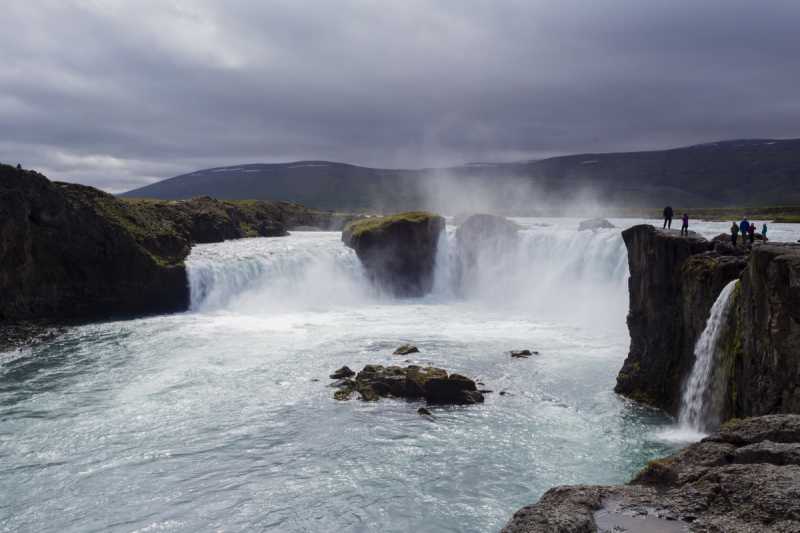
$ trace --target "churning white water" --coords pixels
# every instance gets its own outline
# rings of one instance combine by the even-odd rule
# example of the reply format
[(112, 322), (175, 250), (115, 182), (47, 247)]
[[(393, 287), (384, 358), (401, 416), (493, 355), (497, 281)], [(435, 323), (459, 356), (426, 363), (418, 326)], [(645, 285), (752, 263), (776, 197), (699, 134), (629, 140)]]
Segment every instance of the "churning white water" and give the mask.
[[(518, 508), (534, 502), (551, 486), (570, 483), (624, 483), (648, 461), (671, 453), (680, 445), (660, 437), (674, 423), (661, 412), (626, 401), (611, 392), (628, 349), (626, 252), (618, 229), (578, 232), (576, 219), (518, 219), (523, 226), (517, 246), (479, 256), (478, 267), (465, 275), (459, 265), (451, 227), (440, 243), (434, 291), (424, 298), (396, 299), (368, 285), (355, 253), (342, 245), (339, 233), (297, 233), (285, 238), (252, 239), (197, 246), (187, 261), (191, 285), (191, 310), (187, 313), (114, 320), (71, 328), (66, 334), (0, 356), (0, 531), (85, 532), (308, 531), (487, 532), (499, 530)], [(478, 379), (488, 391), (485, 404), (463, 407), (431, 405), (432, 417), (418, 416), (419, 401), (336, 402), (327, 375), (344, 364), (358, 370), (367, 364), (410, 364), (433, 364)], [(518, 361), (507, 354), (512, 349), (538, 350), (540, 355)], [(411, 343), (421, 350), (411, 356), (394, 356), (394, 348)], [(635, 222), (612, 221), (623, 228)]]
[(722, 422), (723, 412), (721, 402), (724, 396), (727, 379), (727, 370), (722, 364), (723, 349), (719, 346), (721, 336), (727, 326), (728, 317), (732, 306), (734, 290), (738, 280), (732, 280), (721, 292), (711, 309), (707, 324), (694, 349), (695, 362), (684, 389), (679, 416), (680, 423), (683, 428), (700, 433), (712, 431)]

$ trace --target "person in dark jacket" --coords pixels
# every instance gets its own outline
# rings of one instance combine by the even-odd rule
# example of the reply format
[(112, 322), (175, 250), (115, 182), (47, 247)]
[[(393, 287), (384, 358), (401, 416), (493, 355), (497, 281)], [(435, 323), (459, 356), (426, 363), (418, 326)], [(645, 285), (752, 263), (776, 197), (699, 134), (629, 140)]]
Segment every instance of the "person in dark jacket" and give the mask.
[(682, 218), (681, 236), (682, 235), (686, 234), (684, 235), (688, 236), (688, 230), (689, 218), (688, 214), (684, 211)]
[(750, 224), (748, 230), (748, 232), (750, 239), (751, 246), (754, 242), (755, 228), (755, 224)]
[(669, 203), (665, 208), (663, 212), (664, 220), (664, 224), (662, 229), (667, 227), (671, 228), (671, 223), (673, 216), (673, 211)]
[(739, 225), (738, 227), (736, 223), (734, 220), (730, 229), (732, 237), (732, 243), (734, 247), (735, 247), (737, 243), (737, 239), (739, 231)]
[(746, 236), (748, 232), (750, 225), (746, 218), (747, 217), (744, 217), (739, 225), (739, 228), (743, 238), (743, 243), (746, 242)]

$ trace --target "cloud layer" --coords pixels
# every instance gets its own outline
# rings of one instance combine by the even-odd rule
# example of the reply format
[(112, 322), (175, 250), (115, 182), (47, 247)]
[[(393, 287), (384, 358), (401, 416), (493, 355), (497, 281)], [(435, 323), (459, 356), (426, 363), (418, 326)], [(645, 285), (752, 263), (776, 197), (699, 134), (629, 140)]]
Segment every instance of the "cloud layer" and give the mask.
[(325, 159), (373, 167), (410, 168), (531, 159), (571, 153), (662, 149), (725, 139), (800, 137), (800, 74), (795, 53), (800, 49), (800, 4), (796, 0), (752, 2), (747, 0), (623, 0), (556, 2), (505, 0), (411, 0), (395, 1), (225, 0), (29, 0), (4, 6), (4, 30), (0, 35), (0, 161), (39, 170), (52, 179), (85, 183), (116, 193), (196, 169), (243, 163)]

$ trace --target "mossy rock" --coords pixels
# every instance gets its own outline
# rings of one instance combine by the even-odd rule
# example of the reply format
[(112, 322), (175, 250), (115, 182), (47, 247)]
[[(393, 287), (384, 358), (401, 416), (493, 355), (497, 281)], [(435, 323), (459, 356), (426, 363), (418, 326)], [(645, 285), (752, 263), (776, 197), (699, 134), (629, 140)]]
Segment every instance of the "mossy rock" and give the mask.
[(419, 349), (415, 346), (409, 345), (405, 345), (396, 349), (393, 353), (395, 355), (406, 355), (412, 353), (418, 353)]

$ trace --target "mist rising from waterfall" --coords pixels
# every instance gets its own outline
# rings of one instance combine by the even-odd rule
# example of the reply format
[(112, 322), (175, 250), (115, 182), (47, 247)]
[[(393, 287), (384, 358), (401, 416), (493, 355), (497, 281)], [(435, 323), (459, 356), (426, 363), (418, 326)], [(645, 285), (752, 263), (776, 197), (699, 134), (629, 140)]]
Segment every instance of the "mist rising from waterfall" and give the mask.
[(723, 422), (724, 410), (723, 402), (728, 375), (728, 370), (722, 366), (723, 351), (719, 345), (721, 337), (726, 327), (733, 300), (734, 289), (738, 280), (733, 280), (723, 289), (711, 309), (709, 318), (705, 328), (694, 349), (695, 361), (692, 371), (686, 383), (679, 413), (679, 420), (682, 428), (698, 432), (709, 432)]

